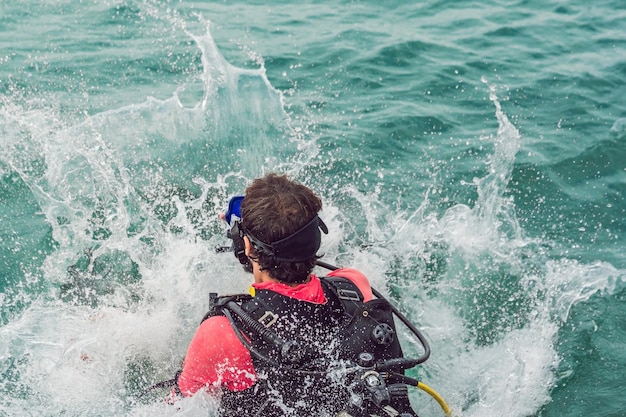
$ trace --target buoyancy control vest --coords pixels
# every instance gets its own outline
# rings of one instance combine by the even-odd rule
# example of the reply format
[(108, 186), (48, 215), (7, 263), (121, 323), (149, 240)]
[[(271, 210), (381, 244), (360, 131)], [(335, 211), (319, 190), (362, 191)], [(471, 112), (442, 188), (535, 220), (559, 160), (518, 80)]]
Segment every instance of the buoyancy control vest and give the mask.
[[(320, 280), (327, 302), (321, 305), (299, 300), (266, 290), (256, 290), (255, 296), (243, 295), (219, 297), (212, 293), (211, 307), (203, 320), (215, 315), (227, 315), (238, 337), (250, 351), (258, 381), (251, 388), (238, 392), (224, 390), (221, 402), (220, 415), (225, 417), (238, 416), (280, 417), (319, 416), (329, 417), (416, 416), (409, 403), (407, 386), (402, 383), (393, 382), (392, 373), (403, 374), (403, 368), (394, 369), (393, 360), (404, 357), (397, 335), (391, 307), (386, 299), (375, 299), (363, 303), (363, 295), (352, 281), (339, 277), (325, 277)], [(384, 373), (377, 372), (374, 365), (387, 361), (392, 363)]]

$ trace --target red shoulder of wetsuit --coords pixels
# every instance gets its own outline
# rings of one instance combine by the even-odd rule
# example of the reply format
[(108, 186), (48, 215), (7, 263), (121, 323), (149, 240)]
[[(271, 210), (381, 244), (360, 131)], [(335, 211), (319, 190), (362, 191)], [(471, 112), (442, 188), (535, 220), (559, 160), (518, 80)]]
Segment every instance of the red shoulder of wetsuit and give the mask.
[(365, 275), (359, 271), (355, 269), (351, 268), (342, 268), (333, 271), (328, 274), (328, 276), (333, 277), (341, 277), (346, 278), (353, 282), (357, 286), (361, 292), (364, 298), (364, 302), (372, 301), (373, 295), (372, 290), (369, 281)]
[(256, 378), (250, 353), (237, 337), (226, 317), (222, 316), (214, 316), (202, 322), (195, 334), (188, 348), (181, 373), (178, 379), (178, 386), (182, 394), (188, 396), (203, 388), (212, 389), (223, 387), (232, 391), (241, 391), (255, 384)]
[[(184, 362), (182, 372), (178, 379), (178, 386), (183, 395), (189, 396), (203, 388), (210, 390), (222, 387), (232, 391), (240, 391), (251, 387), (257, 380), (250, 353), (237, 337), (227, 318), (223, 316), (213, 316), (202, 323), (196, 332), (189, 346)], [(256, 289), (267, 289), (294, 298), (309, 302), (319, 303), (325, 301), (319, 278), (313, 276), (309, 282), (295, 287), (272, 283), (254, 284)], [(343, 277), (349, 279), (357, 286), (363, 295), (365, 303), (372, 299), (372, 291), (368, 279), (360, 272), (351, 268), (343, 268), (329, 273), (328, 276)]]

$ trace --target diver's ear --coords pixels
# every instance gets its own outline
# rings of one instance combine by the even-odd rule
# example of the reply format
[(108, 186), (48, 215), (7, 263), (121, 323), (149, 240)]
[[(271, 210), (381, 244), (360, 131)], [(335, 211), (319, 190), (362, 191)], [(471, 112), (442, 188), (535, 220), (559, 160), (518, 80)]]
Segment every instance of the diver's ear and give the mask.
[(244, 235), (243, 237), (244, 245), (244, 251), (245, 255), (249, 257), (252, 246), (250, 241), (248, 237)]

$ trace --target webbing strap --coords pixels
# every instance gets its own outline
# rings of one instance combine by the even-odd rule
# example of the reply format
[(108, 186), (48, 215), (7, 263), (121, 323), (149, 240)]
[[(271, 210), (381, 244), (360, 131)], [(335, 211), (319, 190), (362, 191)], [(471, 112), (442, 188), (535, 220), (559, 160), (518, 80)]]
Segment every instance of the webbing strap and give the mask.
[(339, 300), (348, 316), (353, 317), (359, 308), (362, 308), (364, 298), (363, 295), (357, 286), (349, 279), (341, 277), (322, 277), (322, 283), (330, 284), (323, 286), (326, 288)]

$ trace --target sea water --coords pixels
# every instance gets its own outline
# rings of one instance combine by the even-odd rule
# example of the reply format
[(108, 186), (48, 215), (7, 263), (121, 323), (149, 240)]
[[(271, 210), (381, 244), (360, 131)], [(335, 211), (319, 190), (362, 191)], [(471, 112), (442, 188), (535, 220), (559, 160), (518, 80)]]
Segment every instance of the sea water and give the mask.
[[(163, 390), (140, 396), (151, 384), (171, 378), (182, 362), (187, 345), (208, 305), (208, 292), (244, 292), (251, 281), (233, 256), (213, 250), (228, 243), (219, 213), (252, 179), (270, 171), (284, 172), (314, 189), (324, 200), (323, 218), (330, 230), (321, 247), (325, 262), (358, 268), (423, 331), (432, 347), (432, 358), (412, 373), (442, 394), (456, 416), (626, 416), (626, 308), (626, 201), (626, 4), (621, 0), (579, 1), (309, 1), (3, 0), (0, 11), (0, 416), (214, 416), (212, 399), (200, 394), (172, 406), (165, 403)], [(434, 400), (414, 389), (410, 398), (421, 416), (443, 416)], [(405, 351), (416, 356), (420, 348), (406, 340)]]

